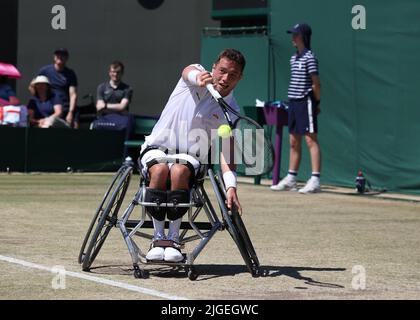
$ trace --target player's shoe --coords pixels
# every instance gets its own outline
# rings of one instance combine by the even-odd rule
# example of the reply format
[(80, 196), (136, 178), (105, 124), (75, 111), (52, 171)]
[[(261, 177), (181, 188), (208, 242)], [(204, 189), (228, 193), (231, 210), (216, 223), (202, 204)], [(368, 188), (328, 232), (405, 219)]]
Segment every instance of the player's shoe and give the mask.
[(152, 261), (160, 261), (164, 260), (164, 255), (165, 249), (161, 247), (154, 247), (150, 249), (146, 256), (146, 259)]
[(184, 258), (184, 257), (180, 251), (172, 247), (166, 247), (164, 251), (164, 260), (168, 262), (179, 262), (183, 260)]
[(321, 191), (321, 187), (319, 182), (319, 178), (317, 178), (311, 177), (303, 188), (299, 189), (299, 193), (305, 194), (312, 193), (316, 193)]
[(287, 176), (281, 180), (278, 184), (274, 185), (273, 185), (269, 188), (274, 191), (297, 191), (297, 183), (295, 178), (291, 178), (290, 176)]

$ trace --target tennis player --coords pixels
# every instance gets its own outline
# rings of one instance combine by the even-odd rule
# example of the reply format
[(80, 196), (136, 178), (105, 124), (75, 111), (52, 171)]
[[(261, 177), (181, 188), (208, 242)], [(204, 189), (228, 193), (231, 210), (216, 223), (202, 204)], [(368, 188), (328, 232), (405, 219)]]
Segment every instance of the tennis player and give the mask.
[[(212, 72), (206, 71), (203, 66), (196, 64), (187, 66), (182, 72), (182, 76), (171, 95), (157, 123), (141, 148), (140, 157), (143, 174), (148, 176), (149, 182), (145, 197), (145, 202), (173, 203), (189, 203), (190, 199), (189, 187), (192, 180), (198, 172), (202, 159), (207, 159), (207, 155), (191, 152), (191, 147), (197, 143), (197, 137), (188, 134), (197, 129), (205, 132), (207, 137), (211, 137), (211, 130), (217, 129), (221, 125), (227, 123), (220, 107), (205, 87), (210, 82), (226, 101), (230, 105), (239, 112), (239, 109), (232, 92), (242, 77), (246, 62), (244, 57), (239, 51), (232, 49), (226, 49), (220, 53), (213, 65)], [(154, 230), (154, 236), (151, 248), (146, 257), (147, 260), (158, 261), (178, 262), (184, 259), (179, 247), (179, 232), (182, 216), (187, 212), (189, 208), (170, 208), (146, 207), (153, 218)], [(225, 156), (222, 152), (220, 161), (224, 181), (227, 191), (227, 205), (229, 209), (234, 203), (241, 213), (241, 208), (237, 194), (237, 185), (235, 167), (233, 163), (228, 163)], [(180, 163), (160, 163), (155, 160), (163, 157), (177, 159)], [(169, 231), (165, 234), (165, 218), (169, 219)], [(211, 141), (208, 141), (206, 153), (208, 153)], [(207, 141), (206, 137), (200, 136), (200, 141)]]

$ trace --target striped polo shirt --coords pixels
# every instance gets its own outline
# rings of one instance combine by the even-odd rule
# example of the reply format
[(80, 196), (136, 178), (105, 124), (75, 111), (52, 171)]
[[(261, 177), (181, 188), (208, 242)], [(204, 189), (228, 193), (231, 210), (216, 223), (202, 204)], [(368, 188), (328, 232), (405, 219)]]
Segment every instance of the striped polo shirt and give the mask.
[(311, 74), (318, 74), (318, 62), (311, 50), (305, 49), (301, 54), (297, 53), (291, 57), (290, 61), (291, 69), (291, 78), (289, 87), (288, 92), (288, 99), (301, 99), (307, 96), (312, 90), (312, 83)]

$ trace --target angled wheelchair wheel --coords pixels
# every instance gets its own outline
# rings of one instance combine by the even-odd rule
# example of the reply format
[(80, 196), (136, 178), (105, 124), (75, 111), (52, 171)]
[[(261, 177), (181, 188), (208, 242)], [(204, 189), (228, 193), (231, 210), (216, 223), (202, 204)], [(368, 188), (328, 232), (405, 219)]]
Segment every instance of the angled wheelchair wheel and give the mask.
[(253, 276), (259, 276), (259, 270), (260, 264), (254, 247), (252, 243), (246, 228), (240, 215), (236, 208), (233, 208), (231, 211), (232, 222), (243, 242), (248, 255), (248, 263), (247, 265), (248, 269)]
[(234, 223), (239, 233), (242, 237), (246, 245), (248, 251), (255, 264), (259, 267), (260, 265), (256, 252), (248, 233), (243, 221), (238, 211), (234, 209), (232, 211), (233, 224)]
[(79, 255), (79, 261), (82, 265), (82, 269), (85, 271), (89, 270), (96, 257), (98, 254), (110, 231), (116, 224), (118, 217), (118, 213), (129, 185), (133, 168), (130, 166), (122, 166), (116, 174), (113, 179), (96, 211), (83, 242)]
[(258, 258), (247, 231), (245, 226), (236, 208), (234, 207), (229, 211), (226, 205), (226, 193), (222, 185), (220, 175), (217, 179), (213, 179), (216, 189), (215, 191), (220, 195), (216, 194), (223, 216), (223, 218), (226, 224), (226, 228), (237, 246), (249, 272), (255, 277), (259, 275), (259, 266), (260, 266)]

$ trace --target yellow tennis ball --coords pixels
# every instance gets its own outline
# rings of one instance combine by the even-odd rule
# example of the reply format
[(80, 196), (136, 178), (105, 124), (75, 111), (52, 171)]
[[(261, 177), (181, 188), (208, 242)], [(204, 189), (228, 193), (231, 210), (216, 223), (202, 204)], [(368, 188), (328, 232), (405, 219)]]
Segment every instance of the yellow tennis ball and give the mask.
[(220, 126), (219, 125), (218, 132), (218, 136), (222, 138), (227, 138), (231, 136), (232, 132), (232, 131), (229, 125), (224, 124)]

